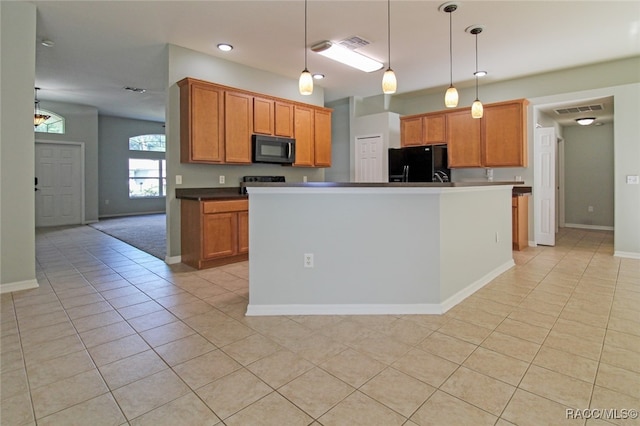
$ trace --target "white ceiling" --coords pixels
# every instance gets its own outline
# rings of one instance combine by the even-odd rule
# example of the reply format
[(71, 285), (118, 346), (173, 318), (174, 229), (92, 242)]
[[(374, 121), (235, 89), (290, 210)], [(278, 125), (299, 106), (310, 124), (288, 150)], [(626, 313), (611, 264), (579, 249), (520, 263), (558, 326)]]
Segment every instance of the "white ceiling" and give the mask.
[[(39, 99), (93, 105), (103, 114), (164, 122), (166, 73), (163, 53), (166, 44), (170, 43), (285, 76), (296, 80), (304, 66), (304, 0), (271, 1), (48, 1), (33, 1), (38, 7), (37, 31), (36, 86), (40, 87)], [(483, 25), (486, 29), (478, 36), (479, 68), (489, 71), (482, 84), (550, 71), (633, 56), (640, 54), (640, 1), (495, 1), (465, 0), (453, 14), (453, 80), (459, 88), (474, 85), (475, 38), (464, 30), (470, 25)], [(391, 63), (399, 82), (398, 94), (420, 91), (445, 90), (449, 83), (449, 15), (438, 10), (445, 1), (407, 1), (391, 0)], [(308, 0), (308, 46), (325, 39), (336, 41), (356, 35), (370, 41), (360, 52), (386, 63), (387, 53), (387, 2), (383, 0)], [(310, 71), (323, 73), (327, 77), (317, 84), (325, 89), (325, 102), (352, 96), (380, 95), (383, 70), (368, 74), (339, 65), (309, 50), (308, 61)], [(235, 46), (233, 51), (224, 54), (215, 48), (222, 41)], [(124, 86), (145, 88), (147, 93), (139, 94), (123, 91)], [(42, 38), (56, 42), (52, 48), (40, 45)]]

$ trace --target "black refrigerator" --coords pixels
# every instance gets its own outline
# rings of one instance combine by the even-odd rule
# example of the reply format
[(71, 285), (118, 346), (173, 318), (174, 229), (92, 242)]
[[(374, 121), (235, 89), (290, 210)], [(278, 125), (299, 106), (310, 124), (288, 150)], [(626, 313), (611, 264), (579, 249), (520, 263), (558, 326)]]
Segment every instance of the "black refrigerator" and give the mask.
[(448, 167), (447, 150), (447, 145), (430, 145), (428, 146), (422, 146), (399, 148), (390, 148), (388, 157), (389, 167), (389, 182), (446, 182), (450, 180), (450, 171)]

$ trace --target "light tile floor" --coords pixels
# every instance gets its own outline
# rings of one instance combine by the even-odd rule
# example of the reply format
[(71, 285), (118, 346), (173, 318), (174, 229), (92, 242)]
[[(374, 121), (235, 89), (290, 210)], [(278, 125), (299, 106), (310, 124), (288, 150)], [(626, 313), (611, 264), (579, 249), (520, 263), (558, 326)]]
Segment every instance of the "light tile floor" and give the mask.
[[(37, 271), (40, 288), (1, 296), (1, 425), (324, 425), (575, 425), (640, 425), (640, 420), (622, 418), (640, 407), (640, 260), (613, 258), (612, 232), (564, 230), (558, 235), (557, 246), (531, 248), (514, 254), (516, 265), (444, 315), (244, 317), (248, 297), (247, 262), (198, 272), (182, 265), (171, 266), (87, 226), (37, 230)], [(567, 418), (567, 409), (611, 409), (608, 419)]]

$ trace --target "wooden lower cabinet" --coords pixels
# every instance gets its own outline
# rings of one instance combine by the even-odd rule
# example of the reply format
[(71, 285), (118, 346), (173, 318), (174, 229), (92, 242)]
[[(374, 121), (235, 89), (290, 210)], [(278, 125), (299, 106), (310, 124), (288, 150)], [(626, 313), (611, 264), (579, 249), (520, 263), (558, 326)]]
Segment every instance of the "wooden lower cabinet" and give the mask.
[(181, 254), (182, 262), (197, 269), (201, 269), (240, 261), (248, 259), (248, 200), (244, 199), (238, 200), (204, 201), (181, 199)]
[(528, 227), (529, 229), (528, 220), (528, 196), (521, 195), (519, 196), (512, 196), (512, 235), (513, 249), (518, 251), (522, 250), (528, 246)]

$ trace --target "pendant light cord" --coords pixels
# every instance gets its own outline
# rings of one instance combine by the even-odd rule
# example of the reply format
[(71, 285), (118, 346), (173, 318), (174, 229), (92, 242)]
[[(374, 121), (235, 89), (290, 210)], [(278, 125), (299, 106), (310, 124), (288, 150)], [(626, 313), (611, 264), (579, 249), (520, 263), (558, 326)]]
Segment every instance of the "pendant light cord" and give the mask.
[(390, 47), (390, 0), (388, 0), (388, 15), (387, 13), (388, 21), (388, 68), (391, 69)]
[(304, 43), (305, 61), (305, 72), (307, 69), (307, 0), (305, 0), (305, 21), (304, 25), (305, 29), (304, 36)]
[(475, 44), (476, 62), (475, 66), (476, 70), (475, 74), (476, 86), (476, 100), (478, 100), (478, 32), (476, 32), (475, 35)]
[(449, 11), (450, 25), (450, 35), (449, 33), (450, 39), (450, 44), (449, 48), (450, 52), (450, 86), (453, 86), (452, 81), (452, 14), (452, 10), (450, 13)]

